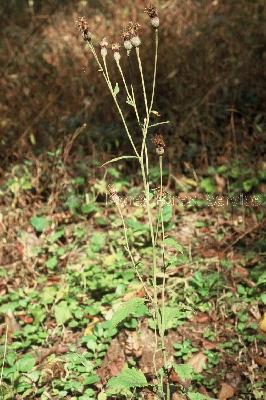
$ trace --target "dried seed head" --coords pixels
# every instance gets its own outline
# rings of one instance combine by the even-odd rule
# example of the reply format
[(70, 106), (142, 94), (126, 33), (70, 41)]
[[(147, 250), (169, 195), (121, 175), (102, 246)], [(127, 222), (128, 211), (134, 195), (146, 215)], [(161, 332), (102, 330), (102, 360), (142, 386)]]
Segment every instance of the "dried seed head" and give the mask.
[(113, 43), (112, 46), (112, 50), (115, 52), (119, 52), (120, 48), (120, 44), (116, 42), (117, 43)]
[(101, 50), (101, 55), (104, 59), (106, 57), (108, 52), (106, 47), (102, 47)]
[(162, 156), (164, 154), (165, 150), (165, 144), (163, 136), (160, 134), (156, 134), (153, 139), (153, 144), (155, 145), (156, 149), (156, 153), (160, 156)]
[(159, 27), (160, 23), (160, 21), (158, 17), (155, 17), (150, 20), (151, 24), (151, 26), (155, 29), (157, 29)]
[(112, 185), (108, 185), (108, 190), (110, 195), (110, 199), (117, 205), (119, 205), (120, 201), (120, 198), (114, 186)]
[(84, 17), (79, 17), (77, 21), (77, 26), (79, 30), (82, 34), (83, 39), (87, 42), (91, 42), (92, 38), (92, 36), (90, 32), (89, 31), (88, 23)]
[(134, 47), (139, 47), (141, 43), (141, 41), (139, 37), (140, 36), (135, 36), (131, 38), (131, 42)]
[(125, 40), (124, 42), (124, 46), (127, 51), (130, 51), (131, 50), (133, 46), (130, 40)]
[(145, 8), (144, 12), (150, 17), (150, 21), (151, 25), (154, 29), (158, 29), (159, 25), (160, 25), (160, 21), (158, 15), (158, 9), (151, 4), (149, 6)]
[(130, 21), (127, 26), (123, 29), (122, 33), (122, 37), (124, 41), (129, 41), (134, 37), (138, 36), (138, 32), (141, 26), (139, 23), (135, 23), (131, 21)]
[(151, 18), (158, 17), (158, 9), (151, 4), (149, 6), (145, 8), (144, 13), (149, 14), (147, 15)]
[(116, 62), (119, 62), (121, 58), (121, 54), (120, 53), (116, 51), (115, 53), (114, 51), (114, 58)]
[(112, 45), (112, 49), (114, 53), (114, 58), (116, 62), (119, 62), (121, 58), (120, 49), (120, 44), (118, 43), (113, 43)]
[(106, 38), (103, 38), (101, 42), (99, 43), (101, 48), (108, 48), (109, 43), (108, 42)]

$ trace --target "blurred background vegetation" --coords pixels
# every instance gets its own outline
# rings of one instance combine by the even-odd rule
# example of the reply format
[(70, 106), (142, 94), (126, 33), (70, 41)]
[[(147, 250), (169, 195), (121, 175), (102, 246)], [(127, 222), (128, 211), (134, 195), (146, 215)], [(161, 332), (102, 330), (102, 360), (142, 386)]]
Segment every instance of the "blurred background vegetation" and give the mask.
[[(55, 148), (86, 122), (86, 127), (75, 144), (87, 155), (118, 153), (126, 150), (128, 145), (107, 91), (104, 87), (90, 54), (85, 49), (76, 29), (75, 22), (80, 15), (88, 18), (96, 42), (106, 35), (112, 40), (121, 40), (121, 28), (131, 19), (140, 21), (142, 28), (142, 53), (147, 77), (152, 71), (152, 36), (143, 12), (146, 1), (142, 0), (1, 0), (0, 6), (1, 20), (0, 59), (1, 71), (0, 128), (1, 166), (18, 160), (29, 152), (37, 155), (45, 150)], [(265, 129), (265, 72), (266, 50), (265, 24), (266, 8), (264, 0), (171, 0), (156, 2), (160, 9), (161, 26), (160, 37), (159, 80), (155, 107), (164, 119), (170, 119), (172, 124), (163, 130), (167, 136), (169, 160), (179, 168), (182, 164), (180, 160), (193, 163), (195, 167), (206, 167), (211, 163), (223, 164), (236, 158), (248, 156), (252, 163), (266, 152)]]

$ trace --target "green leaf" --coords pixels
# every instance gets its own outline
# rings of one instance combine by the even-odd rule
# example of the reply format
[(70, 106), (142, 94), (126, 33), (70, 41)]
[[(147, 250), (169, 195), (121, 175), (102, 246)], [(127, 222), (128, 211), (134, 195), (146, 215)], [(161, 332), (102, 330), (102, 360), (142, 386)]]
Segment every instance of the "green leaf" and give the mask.
[(200, 184), (200, 188), (204, 190), (206, 193), (211, 194), (215, 193), (216, 189), (216, 187), (213, 179), (211, 178), (206, 178), (202, 180)]
[(148, 385), (147, 381), (143, 372), (134, 368), (130, 368), (126, 367), (118, 376), (112, 378), (108, 381), (107, 386), (109, 388), (123, 388), (127, 389), (134, 388), (139, 388), (144, 387)]
[(173, 238), (172, 238), (169, 237), (164, 240), (164, 245), (166, 246), (174, 249), (182, 254), (184, 253), (184, 251), (182, 245), (181, 245)]
[(85, 204), (83, 205), (81, 210), (83, 214), (90, 214), (96, 211), (97, 211), (97, 207), (95, 203), (88, 203), (90, 204)]
[(210, 400), (210, 397), (208, 397), (199, 393), (194, 392), (190, 392), (189, 394), (188, 392), (188, 396), (189, 400)]
[(128, 97), (127, 98), (126, 103), (133, 107), (134, 107), (134, 103), (132, 99)]
[(173, 212), (172, 206), (171, 204), (167, 204), (163, 206), (162, 213), (162, 218), (163, 222), (167, 223), (171, 221)]
[(266, 305), (266, 293), (262, 293), (261, 296), (261, 300), (264, 305)]
[(53, 243), (60, 239), (60, 238), (64, 236), (65, 232), (64, 228), (59, 230), (55, 232), (54, 232), (50, 235), (49, 235), (47, 239), (51, 242)]
[(181, 321), (187, 318), (189, 312), (180, 310), (178, 307), (165, 307), (164, 318), (164, 328), (167, 330), (174, 328), (179, 325), (179, 321)]
[(47, 260), (45, 264), (47, 268), (51, 270), (55, 269), (56, 265), (57, 267), (58, 261), (58, 260), (56, 256), (52, 256), (54, 257), (51, 257)]
[(128, 302), (126, 302), (113, 314), (112, 319), (108, 322), (108, 326), (112, 329), (114, 328), (120, 323), (130, 316), (141, 317), (148, 314), (149, 312), (147, 307), (144, 303), (145, 300), (140, 298), (130, 299)]
[(183, 381), (191, 380), (193, 377), (193, 373), (194, 371), (192, 366), (187, 364), (174, 364), (173, 367), (179, 378)]
[(40, 216), (33, 216), (30, 220), (30, 222), (33, 227), (36, 231), (41, 233), (49, 226), (49, 222), (48, 218)]
[(257, 285), (265, 284), (266, 282), (266, 272), (263, 272), (261, 276), (260, 276), (258, 280)]
[(96, 233), (91, 237), (90, 246), (92, 251), (94, 252), (98, 252), (103, 248), (105, 244), (106, 236), (102, 233)]
[(59, 304), (55, 305), (54, 309), (55, 317), (56, 321), (58, 325), (62, 325), (69, 320), (72, 316), (71, 312), (70, 312), (68, 303), (65, 301), (61, 301)]
[(118, 83), (116, 83), (114, 90), (113, 88), (113, 93), (116, 98), (117, 95), (120, 91)]
[(27, 373), (31, 371), (35, 365), (36, 361), (34, 357), (31, 355), (25, 355), (17, 361), (16, 365), (19, 372)]
[(97, 400), (107, 400), (107, 396), (105, 392), (102, 392), (98, 394)]
[(126, 159), (139, 158), (136, 156), (120, 156), (122, 157), (117, 157), (112, 159), (101, 165), (101, 167), (102, 167), (111, 163), (122, 160), (122, 159)]
[(45, 288), (44, 289), (41, 293), (41, 298), (43, 303), (46, 304), (52, 304), (55, 298), (58, 291), (58, 289), (54, 286), (49, 286)]

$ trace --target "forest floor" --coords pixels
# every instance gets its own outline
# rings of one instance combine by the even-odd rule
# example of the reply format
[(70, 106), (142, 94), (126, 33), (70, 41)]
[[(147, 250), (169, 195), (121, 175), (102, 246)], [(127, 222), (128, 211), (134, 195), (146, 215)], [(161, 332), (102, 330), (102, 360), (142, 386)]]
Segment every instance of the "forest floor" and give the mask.
[[(108, 380), (121, 372), (125, 365), (140, 368), (150, 383), (153, 379), (153, 365), (151, 361), (154, 348), (154, 335), (151, 318), (144, 315), (137, 319), (134, 314), (120, 323), (114, 331), (107, 330), (105, 323), (122, 304), (135, 298), (144, 299), (145, 294), (124, 251), (123, 229), (115, 207), (106, 196), (108, 183), (114, 182), (118, 191), (135, 200), (126, 204), (123, 211), (127, 223), (129, 239), (141, 273), (149, 286), (151, 249), (144, 210), (139, 199), (141, 188), (136, 184), (137, 177), (126, 174), (118, 168), (109, 168), (107, 175), (95, 168), (87, 170), (86, 163), (75, 165), (75, 174), (58, 151), (37, 159), (28, 159), (5, 172), (0, 182), (0, 381), (0, 399), (73, 399), (85, 400), (96, 399)], [(236, 163), (208, 169), (204, 174), (191, 172), (186, 175), (165, 175), (168, 197), (173, 200), (165, 203), (164, 216), (167, 236), (175, 238), (182, 247), (182, 253), (172, 251), (166, 279), (167, 307), (168, 312), (166, 349), (169, 357), (178, 364), (187, 364), (193, 367), (194, 373), (190, 379), (183, 379), (174, 371), (169, 371), (174, 400), (188, 399), (192, 389), (206, 398), (242, 400), (263, 399), (266, 361), (265, 333), (266, 329), (265, 305), (266, 223), (265, 196), (266, 168), (255, 171)], [(154, 399), (153, 394), (147, 390), (142, 392), (134, 391), (134, 398)], [(151, 179), (156, 181), (159, 173), (156, 168), (152, 170)], [(158, 275), (158, 286), (162, 281)]]

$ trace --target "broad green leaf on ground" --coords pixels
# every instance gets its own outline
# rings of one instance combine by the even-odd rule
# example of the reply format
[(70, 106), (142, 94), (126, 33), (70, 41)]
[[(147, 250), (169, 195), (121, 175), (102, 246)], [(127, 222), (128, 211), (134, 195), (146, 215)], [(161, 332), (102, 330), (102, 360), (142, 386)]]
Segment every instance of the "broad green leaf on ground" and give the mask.
[(55, 317), (56, 321), (58, 325), (62, 325), (69, 320), (72, 316), (71, 312), (70, 312), (68, 303), (65, 301), (61, 301), (59, 304), (55, 305), (54, 309)]
[(259, 277), (257, 284), (258, 285), (265, 284), (266, 282), (266, 272), (262, 272), (264, 273)]
[(216, 189), (215, 183), (213, 179), (208, 177), (208, 178), (203, 179), (200, 184), (200, 188), (204, 190), (207, 194), (211, 194), (215, 193)]
[(33, 368), (35, 366), (36, 360), (32, 355), (25, 355), (17, 361), (16, 365), (19, 372), (26, 373), (30, 372)]
[(33, 227), (37, 232), (42, 233), (49, 225), (49, 219), (45, 217), (41, 216), (33, 216), (30, 220), (30, 222)]
[(47, 286), (49, 287), (45, 287), (41, 294), (41, 298), (43, 303), (46, 304), (52, 304), (55, 298), (58, 291), (58, 290), (59, 289), (54, 286)]
[(174, 364), (173, 367), (179, 378), (183, 381), (191, 380), (193, 377), (193, 373), (194, 371), (192, 366), (187, 364)]
[(90, 243), (90, 247), (93, 252), (97, 252), (101, 250), (104, 246), (105, 245), (106, 237), (104, 233), (96, 233), (92, 235)]
[(122, 304), (122, 305), (113, 315), (110, 321), (108, 321), (108, 325), (111, 329), (114, 328), (120, 323), (130, 316), (139, 317), (149, 314), (148, 307), (144, 304), (145, 300), (140, 298), (134, 298)]
[(180, 323), (178, 322), (185, 319), (188, 317), (189, 313), (188, 311), (183, 311), (181, 310), (177, 307), (165, 307), (164, 318), (164, 326), (165, 330), (168, 330), (176, 327)]
[(189, 400), (211, 400), (210, 397), (208, 397), (199, 393), (194, 392), (190, 392), (189, 394), (188, 392), (188, 396)]
[(109, 388), (125, 388), (125, 389), (145, 387), (148, 384), (145, 376), (141, 370), (138, 370), (134, 368), (130, 368), (126, 367), (118, 376), (112, 378), (108, 381), (107, 386)]
[(58, 260), (56, 256), (53, 256), (49, 258), (45, 263), (46, 267), (49, 269), (54, 270), (52, 269), (56, 268), (57, 264), (58, 264)]
[(167, 247), (172, 248), (181, 253), (182, 254), (184, 253), (184, 249), (183, 249), (182, 245), (181, 245), (173, 238), (169, 237), (164, 240), (164, 245)]

